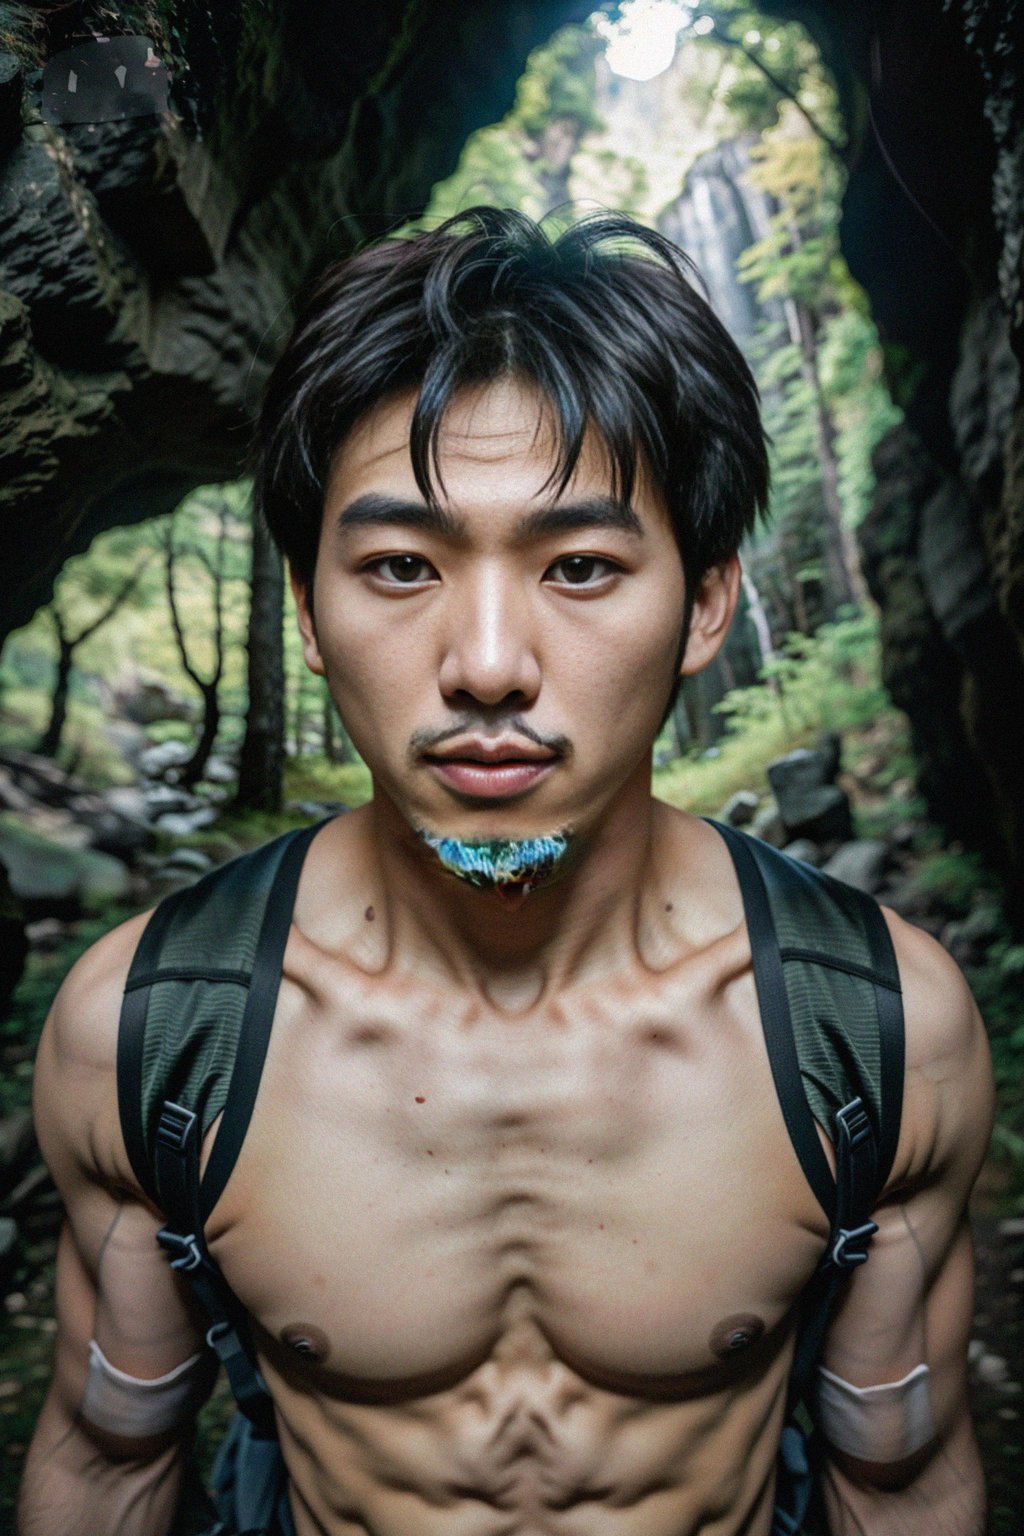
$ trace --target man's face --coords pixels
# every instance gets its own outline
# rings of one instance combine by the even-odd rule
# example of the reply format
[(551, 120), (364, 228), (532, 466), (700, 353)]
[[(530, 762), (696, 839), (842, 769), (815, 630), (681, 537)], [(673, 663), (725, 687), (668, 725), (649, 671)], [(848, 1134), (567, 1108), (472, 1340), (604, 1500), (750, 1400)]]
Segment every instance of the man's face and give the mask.
[(315, 634), (301, 588), (297, 590), (307, 663), (324, 676), (354, 743), (372, 773), (377, 796), (385, 795), (409, 824), (444, 838), (530, 838), (595, 826), (624, 787), (648, 772), (649, 754), (674, 678), (682, 621), (685, 579), (664, 503), (642, 477), (629, 510), (612, 502), (609, 469), (598, 438), (588, 436), (573, 479), (559, 498), (539, 489), (554, 464), (555, 442), (542, 398), (525, 386), (502, 381), (463, 392), (447, 411), (442, 435), (441, 468), (445, 489), (442, 519), (429, 510), (414, 481), (408, 445), (415, 391), (383, 401), (355, 425), (335, 456), (327, 487), (314, 586)]

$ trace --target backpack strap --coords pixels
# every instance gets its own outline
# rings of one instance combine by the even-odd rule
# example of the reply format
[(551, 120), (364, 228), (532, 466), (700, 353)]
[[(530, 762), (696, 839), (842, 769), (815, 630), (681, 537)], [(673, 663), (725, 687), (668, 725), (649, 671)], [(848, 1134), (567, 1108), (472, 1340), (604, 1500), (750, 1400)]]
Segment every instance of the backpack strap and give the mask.
[[(170, 1266), (186, 1278), (211, 1324), (205, 1339), (223, 1363), (238, 1405), (261, 1435), (274, 1433), (272, 1403), (255, 1361), (247, 1312), (229, 1287), (207, 1246), (203, 1227), (233, 1169), (250, 1120), (267, 1051), (298, 882), (309, 843), (328, 819), (283, 836), (165, 899), (155, 911), (141, 938), (127, 979), (118, 1041), (118, 1097), (126, 1148), (140, 1183), (168, 1219), (156, 1239), (172, 1256)], [(154, 1135), (147, 1135), (144, 1084), (151, 993), (165, 983), (179, 988), (174, 1000), (187, 1008), (194, 1001), (196, 981), (244, 990), (245, 1000), (222, 1118), (202, 1182), (198, 1170), (203, 1127), (201, 1111), (212, 1109), (186, 1076), (185, 1104), (173, 1096), (159, 1100)], [(224, 921), (233, 919), (235, 954), (242, 966), (212, 964), (207, 951), (227, 942)], [(172, 1040), (169, 1058), (158, 1063), (163, 1081), (177, 1064)], [(226, 891), (233, 899), (226, 908), (217, 904)], [(244, 929), (256, 923), (254, 946)], [(250, 900), (239, 906), (239, 891)]]
[[(823, 1342), (833, 1304), (849, 1273), (868, 1258), (867, 1249), (878, 1225), (870, 1218), (891, 1170), (900, 1130), (904, 1065), (903, 1013), (898, 968), (891, 938), (879, 905), (873, 898), (727, 825), (704, 817), (722, 834), (729, 848), (739, 880), (749, 932), (758, 1001), (776, 1090), (790, 1138), (810, 1185), (829, 1220), (829, 1238), (817, 1270), (806, 1288), (789, 1388), (789, 1410), (806, 1395)], [(843, 972), (872, 989), (877, 1027), (877, 1097), (855, 1092), (831, 1117), (837, 1174), (830, 1172), (808, 1099), (794, 1029), (784, 963), (793, 960), (825, 968), (826, 975)], [(780, 946), (776, 917), (792, 906), (798, 928), (803, 921), (813, 940), (825, 914), (838, 942), (810, 947), (805, 944)], [(844, 939), (848, 931), (857, 947), (866, 947), (866, 958), (858, 959)]]

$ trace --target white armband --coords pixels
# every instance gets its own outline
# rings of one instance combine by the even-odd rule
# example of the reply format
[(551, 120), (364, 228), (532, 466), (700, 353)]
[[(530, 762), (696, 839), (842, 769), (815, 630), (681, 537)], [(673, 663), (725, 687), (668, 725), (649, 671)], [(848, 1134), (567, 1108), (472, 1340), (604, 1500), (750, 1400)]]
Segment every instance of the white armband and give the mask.
[(839, 1450), (866, 1461), (888, 1463), (900, 1461), (926, 1445), (936, 1434), (931, 1401), (929, 1366), (921, 1363), (900, 1381), (863, 1388), (856, 1387), (822, 1367), (818, 1367), (818, 1421), (827, 1440)]
[(205, 1351), (197, 1353), (167, 1373), (155, 1379), (140, 1379), (125, 1373), (110, 1364), (95, 1340), (90, 1340), (87, 1382), (81, 1412), (82, 1416), (98, 1428), (126, 1438), (143, 1438), (163, 1433), (185, 1419), (191, 1406), (200, 1400), (211, 1374)]

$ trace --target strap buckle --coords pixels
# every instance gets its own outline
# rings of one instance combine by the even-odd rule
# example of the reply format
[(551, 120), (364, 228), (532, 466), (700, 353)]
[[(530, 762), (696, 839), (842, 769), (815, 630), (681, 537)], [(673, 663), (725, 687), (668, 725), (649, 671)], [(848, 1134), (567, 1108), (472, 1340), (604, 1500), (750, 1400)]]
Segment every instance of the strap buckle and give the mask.
[(164, 1102), (157, 1126), (156, 1139), (176, 1153), (184, 1153), (197, 1118), (195, 1113), (183, 1106), (168, 1100)]
[(857, 1096), (835, 1113), (835, 1118), (845, 1134), (850, 1148), (854, 1150), (873, 1134), (871, 1122), (862, 1098)]
[(830, 1254), (831, 1264), (842, 1270), (850, 1270), (867, 1261), (868, 1255), (867, 1248), (878, 1227), (877, 1223), (869, 1221), (860, 1226), (852, 1229), (840, 1228)]
[(217, 1355), (222, 1362), (226, 1362), (228, 1358), (244, 1352), (237, 1331), (231, 1323), (221, 1319), (211, 1325), (205, 1336), (207, 1344)]
[(203, 1256), (194, 1233), (183, 1235), (165, 1226), (156, 1235), (157, 1243), (178, 1255), (170, 1260), (170, 1267), (182, 1273), (188, 1273), (201, 1267), (203, 1263)]

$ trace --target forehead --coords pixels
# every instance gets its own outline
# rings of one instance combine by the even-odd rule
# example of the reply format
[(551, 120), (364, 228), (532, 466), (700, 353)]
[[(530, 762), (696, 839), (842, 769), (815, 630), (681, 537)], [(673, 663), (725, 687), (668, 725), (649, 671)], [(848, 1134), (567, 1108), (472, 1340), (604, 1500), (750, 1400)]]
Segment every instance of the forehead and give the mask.
[[(551, 501), (554, 487), (543, 489), (558, 456), (558, 435), (554, 409), (542, 391), (515, 380), (503, 379), (463, 389), (453, 398), (445, 414), (439, 437), (440, 468), (447, 496), (436, 486), (441, 501), (469, 510), (478, 503), (520, 504), (534, 499)], [(383, 399), (355, 423), (334, 455), (325, 491), (326, 515), (368, 488), (385, 488), (421, 499), (413, 474), (409, 444), (411, 422), (419, 390), (413, 389)], [(593, 427), (588, 427), (574, 472), (564, 495), (611, 490), (611, 463), (604, 442)], [(647, 502), (653, 511), (660, 501), (640, 463), (633, 499), (635, 507)]]

